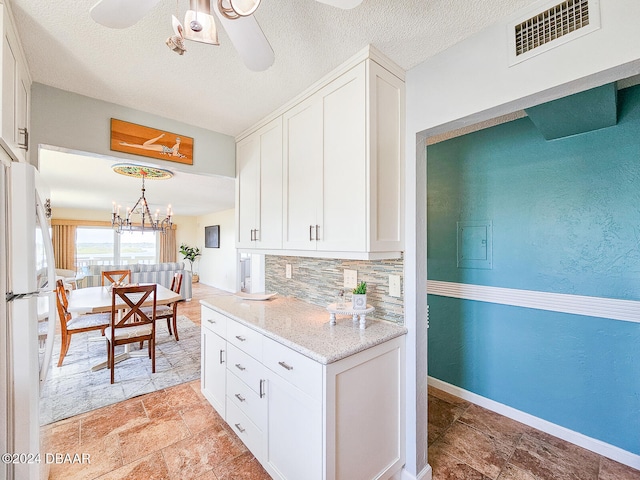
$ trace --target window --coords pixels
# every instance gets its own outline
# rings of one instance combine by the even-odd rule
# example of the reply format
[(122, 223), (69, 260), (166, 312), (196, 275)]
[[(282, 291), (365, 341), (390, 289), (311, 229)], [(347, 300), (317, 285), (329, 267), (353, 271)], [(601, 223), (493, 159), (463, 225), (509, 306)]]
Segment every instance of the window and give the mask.
[(145, 263), (148, 264), (157, 263), (158, 252), (157, 243), (156, 232), (149, 231), (143, 232), (124, 232), (117, 236), (119, 241), (119, 261), (115, 263), (120, 265), (127, 264)]
[(121, 265), (141, 263), (157, 263), (159, 248), (158, 248), (156, 232), (124, 232), (118, 235), (112, 228), (88, 227), (78, 227), (76, 231), (76, 264), (79, 269), (92, 265)]

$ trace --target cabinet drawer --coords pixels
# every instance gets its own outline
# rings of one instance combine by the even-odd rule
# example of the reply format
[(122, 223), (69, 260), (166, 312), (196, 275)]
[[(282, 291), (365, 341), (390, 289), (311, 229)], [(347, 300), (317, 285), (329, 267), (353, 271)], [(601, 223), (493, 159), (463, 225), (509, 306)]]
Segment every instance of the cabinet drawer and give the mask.
[(243, 442), (247, 447), (259, 461), (263, 459), (263, 432), (232, 402), (227, 402), (226, 420), (233, 431)]
[(227, 341), (234, 345), (244, 352), (247, 353), (260, 362), (262, 358), (262, 334), (233, 320), (229, 320), (227, 323)]
[(260, 395), (260, 382), (264, 377), (262, 364), (250, 356), (228, 342), (227, 349), (227, 369), (232, 372), (255, 392)]
[(263, 354), (263, 364), (272, 371), (289, 382), (294, 386), (316, 399), (320, 398), (322, 394), (322, 376), (323, 372), (321, 364), (277, 342), (264, 337)]
[(212, 331), (217, 334), (223, 338), (225, 338), (227, 327), (227, 323), (228, 317), (217, 312), (207, 307), (203, 306), (201, 308), (201, 323), (202, 327)]
[[(267, 411), (267, 406), (266, 397), (264, 393), (266, 385), (262, 383), (263, 396), (253, 390), (228, 369), (227, 371), (227, 387), (226, 391), (227, 395), (227, 403), (234, 403), (258, 428), (264, 432), (266, 427)], [(260, 380), (264, 382), (267, 380)]]

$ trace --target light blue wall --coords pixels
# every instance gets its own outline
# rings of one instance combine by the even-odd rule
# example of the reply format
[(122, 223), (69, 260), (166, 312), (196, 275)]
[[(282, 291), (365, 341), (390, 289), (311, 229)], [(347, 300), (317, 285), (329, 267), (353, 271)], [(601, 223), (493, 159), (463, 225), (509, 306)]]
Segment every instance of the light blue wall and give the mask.
[[(428, 147), (428, 279), (550, 292), (640, 300), (640, 87), (635, 87), (619, 92), (619, 125), (562, 139), (546, 141), (527, 118), (460, 137)], [(640, 324), (434, 296), (430, 294), (429, 375), (636, 454), (640, 452)], [(493, 268), (489, 270), (456, 268), (456, 221), (493, 221)]]

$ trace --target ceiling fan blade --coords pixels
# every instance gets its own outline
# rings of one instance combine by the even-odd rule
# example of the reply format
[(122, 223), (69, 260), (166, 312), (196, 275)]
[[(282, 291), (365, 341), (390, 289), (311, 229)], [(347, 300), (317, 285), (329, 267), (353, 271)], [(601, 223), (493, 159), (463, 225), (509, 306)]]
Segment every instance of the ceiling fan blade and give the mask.
[(90, 15), (94, 21), (107, 27), (120, 29), (132, 26), (145, 16), (144, 15), (159, 2), (159, 0), (101, 0), (90, 9)]
[(343, 9), (350, 9), (354, 8), (358, 6), (362, 3), (362, 0), (315, 0), (324, 4)]
[(253, 16), (243, 17), (237, 19), (231, 20), (223, 16), (217, 8), (213, 8), (214, 11), (228, 35), (230, 40), (246, 66), (253, 71), (262, 71), (267, 69), (273, 64), (275, 57), (273, 50), (257, 22)]

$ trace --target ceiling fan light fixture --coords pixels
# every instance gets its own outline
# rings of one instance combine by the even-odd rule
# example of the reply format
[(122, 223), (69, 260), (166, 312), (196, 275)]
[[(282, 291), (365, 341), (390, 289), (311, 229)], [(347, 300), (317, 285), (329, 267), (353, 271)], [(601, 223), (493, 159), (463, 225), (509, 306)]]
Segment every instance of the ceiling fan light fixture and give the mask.
[(216, 26), (214, 19), (211, 13), (208, 0), (191, 0), (190, 9), (186, 11), (184, 22), (185, 27), (182, 32), (185, 39), (202, 43), (214, 45), (219, 45)]
[(253, 14), (260, 5), (261, 0), (229, 0), (230, 6), (237, 15), (242, 16), (248, 16)]
[(233, 20), (240, 18), (240, 17), (233, 9), (230, 4), (230, 0), (218, 0), (218, 10), (224, 17), (228, 19)]

